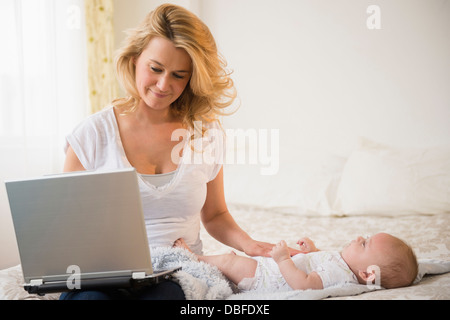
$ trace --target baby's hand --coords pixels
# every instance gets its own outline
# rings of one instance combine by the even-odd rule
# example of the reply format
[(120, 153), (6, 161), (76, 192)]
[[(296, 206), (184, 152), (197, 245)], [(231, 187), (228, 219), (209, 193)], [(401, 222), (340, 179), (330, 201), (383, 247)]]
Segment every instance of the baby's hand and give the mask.
[(288, 247), (285, 241), (283, 240), (282, 240), (272, 248), (271, 255), (274, 260), (278, 263), (279, 263), (287, 259), (290, 259), (290, 252)]
[(297, 243), (300, 247), (300, 251), (303, 253), (307, 253), (319, 251), (315, 246), (314, 242), (310, 239), (306, 237), (299, 239)]

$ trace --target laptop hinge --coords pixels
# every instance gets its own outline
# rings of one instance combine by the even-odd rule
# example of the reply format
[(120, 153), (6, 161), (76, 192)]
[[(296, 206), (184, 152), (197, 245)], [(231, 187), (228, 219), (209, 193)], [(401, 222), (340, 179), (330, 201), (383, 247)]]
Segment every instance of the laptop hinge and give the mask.
[(146, 277), (146, 273), (144, 272), (133, 272), (132, 275), (132, 279), (144, 279)]
[(38, 286), (43, 285), (43, 280), (41, 279), (31, 279), (29, 285), (32, 286)]

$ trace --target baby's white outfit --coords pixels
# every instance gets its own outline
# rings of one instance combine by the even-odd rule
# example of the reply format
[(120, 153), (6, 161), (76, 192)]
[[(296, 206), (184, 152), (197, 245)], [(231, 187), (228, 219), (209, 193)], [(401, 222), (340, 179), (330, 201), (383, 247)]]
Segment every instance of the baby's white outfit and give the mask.
[[(296, 267), (308, 274), (315, 271), (320, 277), (324, 288), (346, 283), (358, 283), (357, 278), (343, 259), (339, 252), (329, 251), (321, 251), (305, 254), (298, 254), (292, 257), (292, 259)], [(245, 291), (251, 291), (255, 290), (262, 291), (286, 291), (293, 290), (287, 283), (283, 277), (276, 262), (272, 258), (260, 257), (255, 257), (254, 259), (258, 262), (254, 278), (244, 278), (238, 285), (238, 289)]]

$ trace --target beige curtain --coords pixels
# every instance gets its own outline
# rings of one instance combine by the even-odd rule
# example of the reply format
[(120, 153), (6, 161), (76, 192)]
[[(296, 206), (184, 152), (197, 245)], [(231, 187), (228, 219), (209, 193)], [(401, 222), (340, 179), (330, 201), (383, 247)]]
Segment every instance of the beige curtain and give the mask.
[(90, 94), (91, 112), (94, 113), (109, 105), (113, 99), (117, 98), (118, 90), (118, 86), (115, 75), (114, 60), (114, 38), (113, 15), (114, 10), (113, 5), (113, 0), (85, 0), (86, 27), (87, 39), (89, 90)]

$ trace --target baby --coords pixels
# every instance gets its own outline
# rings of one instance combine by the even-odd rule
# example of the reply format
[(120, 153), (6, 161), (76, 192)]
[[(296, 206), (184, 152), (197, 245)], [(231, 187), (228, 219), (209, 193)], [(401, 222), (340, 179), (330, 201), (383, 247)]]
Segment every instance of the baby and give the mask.
[[(417, 259), (412, 249), (404, 241), (383, 232), (368, 238), (359, 237), (345, 246), (340, 253), (332, 251), (319, 251), (309, 238), (303, 238), (296, 243), (300, 245), (301, 253), (291, 257), (286, 242), (282, 241), (273, 247), (271, 254), (272, 258), (260, 257), (251, 258), (237, 255), (233, 253), (214, 256), (197, 256), (199, 260), (215, 266), (231, 281), (237, 285), (240, 290), (244, 291), (261, 290), (265, 291), (284, 290), (292, 290), (321, 289), (346, 283), (375, 284), (385, 288), (394, 288), (408, 286), (413, 283), (417, 275), (418, 269)], [(174, 246), (190, 250), (182, 238), (175, 242)]]

